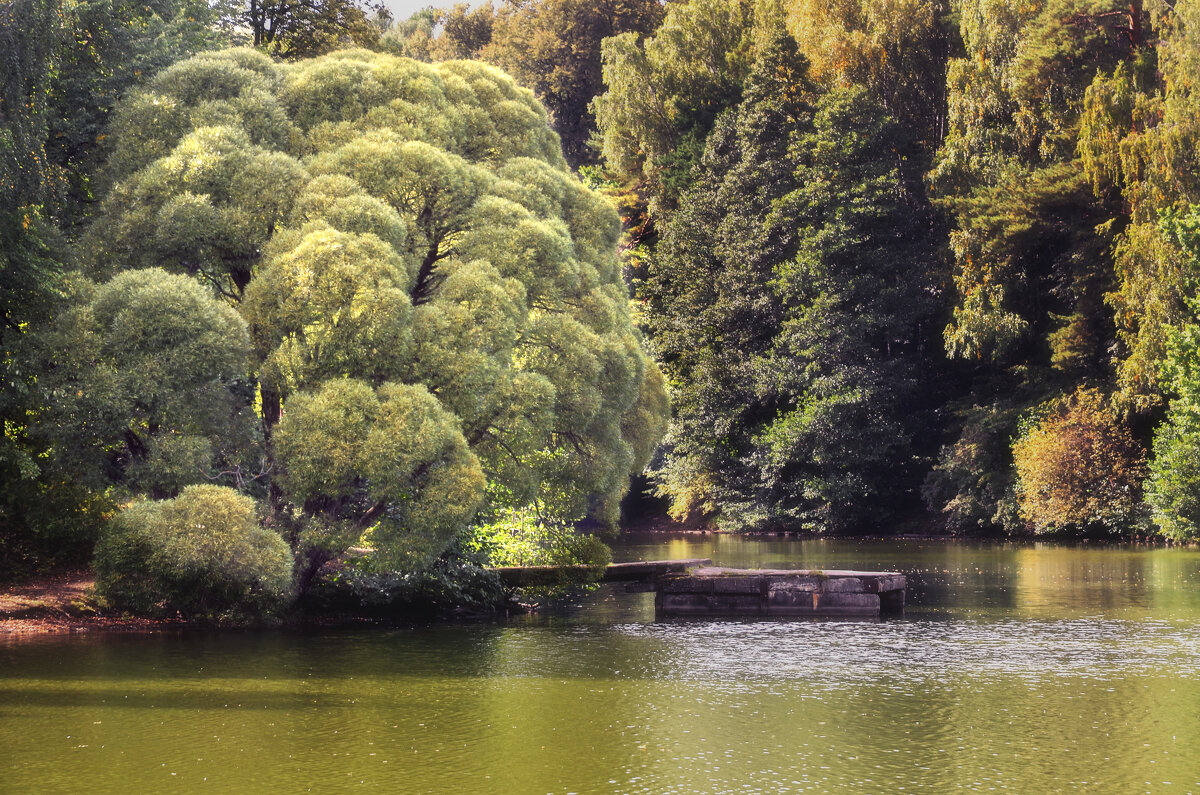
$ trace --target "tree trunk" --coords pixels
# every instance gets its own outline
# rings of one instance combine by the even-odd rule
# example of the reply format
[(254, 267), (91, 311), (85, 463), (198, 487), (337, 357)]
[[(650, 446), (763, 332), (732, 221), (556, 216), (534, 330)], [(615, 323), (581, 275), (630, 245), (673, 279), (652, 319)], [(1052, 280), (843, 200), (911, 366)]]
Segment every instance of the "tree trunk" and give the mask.
[(268, 470), (273, 475), (269, 478), (268, 497), (268, 506), (271, 513), (275, 513), (283, 506), (283, 493), (278, 483), (273, 441), (273, 430), (280, 420), (281, 414), (281, 397), (278, 390), (274, 387), (264, 383), (260, 385), (263, 425), (263, 437)]

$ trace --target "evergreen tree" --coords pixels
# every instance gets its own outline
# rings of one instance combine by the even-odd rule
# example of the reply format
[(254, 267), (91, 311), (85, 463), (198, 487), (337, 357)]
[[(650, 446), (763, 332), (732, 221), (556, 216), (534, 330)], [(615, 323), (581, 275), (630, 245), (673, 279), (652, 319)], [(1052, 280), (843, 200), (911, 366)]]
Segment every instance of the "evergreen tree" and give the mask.
[(674, 419), (667, 442), (667, 459), (658, 476), (678, 515), (697, 509), (707, 513), (726, 513), (736, 503), (748, 503), (758, 493), (757, 472), (751, 460), (755, 452), (755, 431), (779, 409), (775, 389), (760, 394), (761, 370), (783, 321), (781, 299), (772, 286), (776, 268), (795, 253), (796, 231), (790, 216), (776, 212), (775, 204), (797, 186), (792, 148), (812, 122), (811, 91), (805, 76), (807, 66), (789, 35), (779, 31), (748, 78), (744, 103), (720, 116), (709, 138), (693, 187), (667, 225), (637, 295), (645, 304), (645, 323), (673, 393)]
[(675, 417), (660, 478), (679, 515), (695, 510), (716, 514), (723, 525), (736, 528), (780, 527), (847, 531), (884, 517), (883, 506), (895, 505), (897, 492), (912, 489), (911, 444), (914, 381), (934, 295), (929, 278), (929, 213), (907, 192), (896, 164), (897, 133), (881, 108), (862, 89), (836, 90), (822, 97), (814, 117), (805, 67), (792, 38), (781, 31), (760, 53), (738, 108), (722, 116), (710, 136), (695, 185), (668, 224), (639, 296), (647, 300), (648, 328), (673, 390)]
[(857, 531), (874, 528), (911, 503), (915, 474), (913, 436), (936, 394), (921, 379), (931, 371), (924, 357), (926, 335), (937, 305), (931, 245), (932, 217), (918, 197), (907, 193), (895, 153), (903, 144), (894, 123), (864, 88), (834, 90), (821, 98), (813, 129), (799, 141), (798, 187), (779, 204), (798, 229), (797, 255), (777, 268), (776, 288), (783, 301), (786, 318), (772, 352), (769, 378), (787, 401), (779, 412), (758, 434), (760, 482), (769, 487), (767, 504), (781, 521), (818, 530)]

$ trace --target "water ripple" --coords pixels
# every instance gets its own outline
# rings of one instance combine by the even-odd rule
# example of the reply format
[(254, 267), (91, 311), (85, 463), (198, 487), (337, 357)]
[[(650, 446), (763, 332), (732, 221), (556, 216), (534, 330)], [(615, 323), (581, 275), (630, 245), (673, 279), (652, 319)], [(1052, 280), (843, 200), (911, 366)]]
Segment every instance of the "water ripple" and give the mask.
[(757, 681), (776, 679), (824, 680), (835, 686), (878, 680), (881, 676), (932, 679), (948, 676), (1004, 676), (1040, 680), (1053, 676), (1085, 677), (1102, 680), (1152, 673), (1169, 667), (1177, 675), (1200, 676), (1200, 627), (1160, 621), (1126, 621), (1098, 618), (1055, 621), (1009, 620), (979, 622), (914, 620), (877, 623), (853, 622), (711, 622), (616, 625), (613, 631), (632, 638), (644, 638), (670, 647), (670, 654), (642, 670), (647, 675), (666, 678)]

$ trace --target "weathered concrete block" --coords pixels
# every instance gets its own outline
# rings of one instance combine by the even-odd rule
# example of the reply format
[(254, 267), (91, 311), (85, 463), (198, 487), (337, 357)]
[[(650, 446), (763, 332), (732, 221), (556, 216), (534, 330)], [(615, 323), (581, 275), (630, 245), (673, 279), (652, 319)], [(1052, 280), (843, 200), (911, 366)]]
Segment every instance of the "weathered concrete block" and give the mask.
[(680, 576), (667, 576), (660, 581), (660, 589), (664, 594), (669, 593), (713, 593), (715, 578)]
[(863, 593), (865, 589), (863, 580), (856, 577), (841, 577), (839, 578), (829, 578), (826, 582), (822, 590), (826, 593)]
[(735, 594), (725, 595), (673, 593), (663, 593), (658, 603), (659, 611), (665, 615), (754, 615), (762, 613), (762, 599), (756, 595), (739, 595)]
[(768, 591), (783, 590), (813, 592), (823, 589), (826, 579), (812, 575), (805, 575), (783, 576), (773, 575), (768, 578)]
[(764, 579), (759, 577), (719, 577), (711, 579), (714, 594), (750, 594), (758, 596), (762, 595), (766, 583)]
[(816, 607), (817, 593), (814, 591), (794, 589), (776, 589), (769, 592), (766, 602), (768, 612), (806, 613), (812, 613)]
[(656, 605), (659, 613), (667, 615), (678, 614), (705, 613), (708, 609), (707, 599), (702, 596), (694, 594), (680, 594), (663, 592), (659, 595)]
[(763, 605), (761, 595), (724, 594), (726, 595), (714, 595), (709, 597), (709, 602), (714, 612), (725, 614), (757, 614), (762, 612)]
[(903, 575), (891, 572), (752, 570), (703, 567), (684, 574), (669, 574), (659, 579), (656, 607), (661, 615), (792, 616), (843, 616), (876, 617), (883, 611), (903, 612), (905, 579)]
[(880, 597), (876, 594), (832, 593), (819, 593), (817, 601), (816, 610), (822, 614), (829, 615), (878, 615), (880, 611)]

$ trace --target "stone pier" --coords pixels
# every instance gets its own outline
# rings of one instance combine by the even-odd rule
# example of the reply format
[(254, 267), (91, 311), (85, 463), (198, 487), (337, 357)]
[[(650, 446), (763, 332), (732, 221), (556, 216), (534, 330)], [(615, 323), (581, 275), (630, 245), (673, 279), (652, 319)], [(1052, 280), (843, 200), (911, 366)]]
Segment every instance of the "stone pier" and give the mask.
[(587, 566), (561, 566), (498, 567), (493, 569), (507, 587), (522, 588), (567, 584), (571, 582), (624, 582), (629, 592), (654, 592), (657, 616), (793, 616), (848, 616), (871, 617), (903, 614), (906, 594), (906, 576), (900, 573), (835, 570), (779, 570), (715, 568), (709, 559), (680, 559), (609, 564), (602, 572)]
[(768, 617), (841, 616), (873, 617), (903, 613), (906, 593), (906, 576), (900, 573), (833, 570), (760, 570), (699, 567), (686, 572), (662, 575), (656, 582), (656, 614), (660, 616), (764, 616)]

